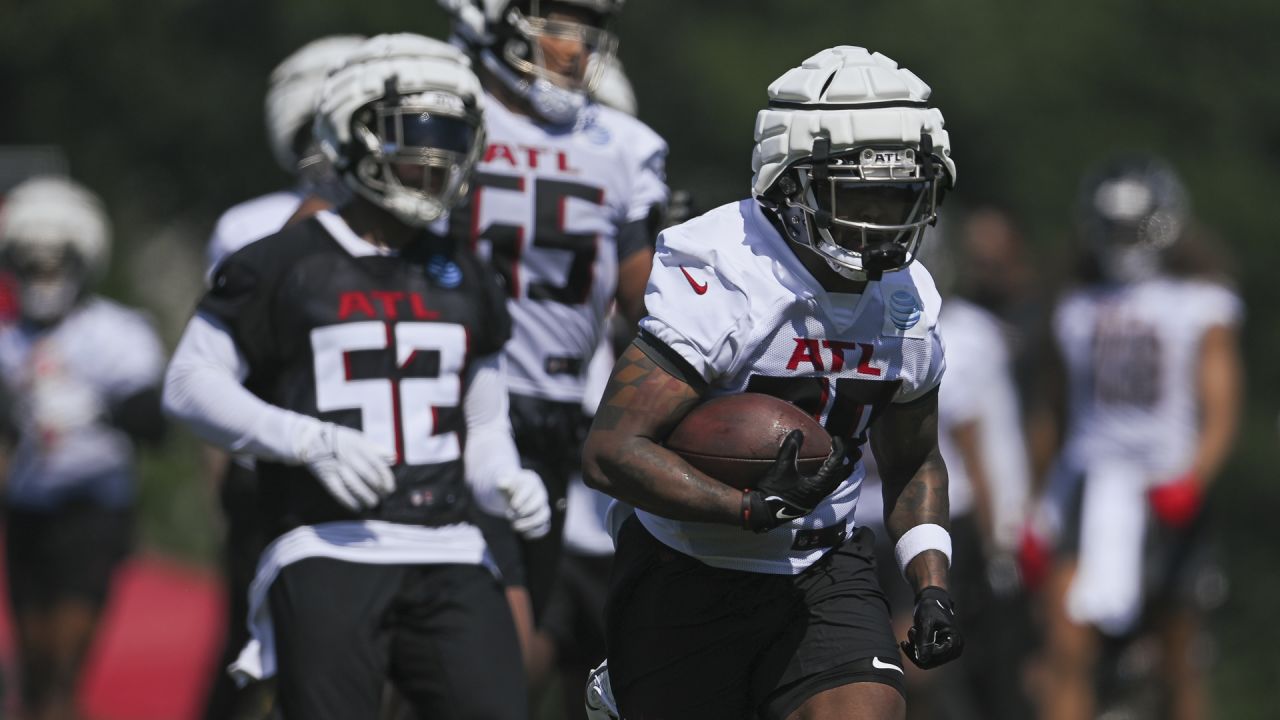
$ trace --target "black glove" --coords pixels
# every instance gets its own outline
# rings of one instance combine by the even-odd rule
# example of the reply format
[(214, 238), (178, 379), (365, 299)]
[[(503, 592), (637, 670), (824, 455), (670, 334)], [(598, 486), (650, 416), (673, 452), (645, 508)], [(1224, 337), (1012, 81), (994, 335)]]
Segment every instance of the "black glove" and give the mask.
[(742, 507), (742, 523), (744, 528), (763, 533), (808, 514), (851, 474), (851, 462), (844, 439), (832, 437), (830, 454), (814, 475), (802, 475), (797, 466), (797, 458), (803, 439), (803, 431), (793, 430), (784, 438), (775, 461), (758, 484), (757, 489), (744, 491)]
[(901, 643), (902, 650), (915, 665), (922, 669), (929, 669), (953, 660), (961, 655), (964, 643), (958, 625), (953, 602), (948, 592), (940, 587), (930, 586), (921, 590), (916, 596), (912, 627), (908, 631), (907, 640)]

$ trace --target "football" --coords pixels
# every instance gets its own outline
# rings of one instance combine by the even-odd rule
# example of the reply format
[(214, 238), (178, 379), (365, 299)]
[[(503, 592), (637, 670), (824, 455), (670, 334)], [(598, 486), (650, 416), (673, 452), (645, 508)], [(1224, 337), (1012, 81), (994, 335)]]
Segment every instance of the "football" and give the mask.
[(760, 393), (742, 393), (713, 398), (695, 407), (676, 427), (664, 443), (666, 447), (679, 455), (691, 465), (715, 479), (739, 489), (752, 489), (774, 461), (783, 440), (791, 430), (803, 430), (804, 438), (798, 457), (798, 466), (803, 474), (815, 473), (831, 451), (831, 438), (818, 421), (793, 404), (776, 397)]

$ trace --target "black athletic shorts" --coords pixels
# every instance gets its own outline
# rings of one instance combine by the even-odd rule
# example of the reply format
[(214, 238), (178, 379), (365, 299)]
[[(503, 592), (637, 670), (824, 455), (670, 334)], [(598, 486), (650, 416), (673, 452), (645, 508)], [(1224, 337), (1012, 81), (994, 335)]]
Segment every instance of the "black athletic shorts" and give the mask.
[(513, 619), (500, 587), (487, 568), (475, 565), (373, 565), (310, 557), (284, 567), (268, 591), (277, 658), (276, 695), (283, 718), (312, 720), (346, 720), (378, 717), (386, 680), (390, 680), (419, 718), (484, 718), (488, 720), (528, 720), (526, 685)]
[(892, 633), (888, 605), (876, 579), (873, 534), (864, 528), (799, 575), (774, 575), (713, 568), (662, 545), (633, 516), (622, 527), (609, 594), (606, 625), (611, 682), (623, 716), (631, 720), (651, 718), (702, 720), (782, 720), (819, 692), (855, 682), (879, 682), (903, 692), (902, 661)]
[(613, 554), (595, 556), (566, 552), (561, 559), (559, 579), (552, 592), (541, 627), (550, 635), (556, 646), (558, 663), (562, 668), (595, 667), (606, 657), (604, 630), (604, 614)]
[(579, 403), (556, 402), (512, 393), (510, 397), (510, 413), (514, 437), (524, 467), (536, 471), (545, 485), (552, 511), (551, 531), (545, 536), (531, 542), (518, 537), (506, 520), (489, 515), (477, 509), (473, 514), (473, 522), (481, 528), (503, 578), (504, 585), (527, 587), (531, 596), (536, 617), (541, 618), (555, 581), (560, 557), (569, 478), (581, 468), (581, 446), (589, 423)]
[(10, 508), (7, 513), (7, 533), (6, 546), (10, 595), (14, 609), (19, 612), (28, 608), (48, 608), (59, 600), (81, 600), (100, 608), (105, 601), (114, 573), (131, 549), (133, 536), (133, 514), (131, 509), (106, 508), (92, 503), (75, 503), (50, 511), (41, 511)]

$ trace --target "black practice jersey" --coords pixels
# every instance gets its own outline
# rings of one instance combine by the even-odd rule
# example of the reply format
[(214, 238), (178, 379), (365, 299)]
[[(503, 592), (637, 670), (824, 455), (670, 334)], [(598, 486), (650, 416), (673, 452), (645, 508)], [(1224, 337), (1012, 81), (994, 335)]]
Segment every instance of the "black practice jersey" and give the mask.
[(426, 232), (399, 256), (352, 254), (315, 217), (244, 247), (223, 261), (198, 311), (225, 324), (249, 367), (245, 387), (270, 404), (362, 431), (372, 441), (395, 453), (396, 490), (376, 507), (357, 514), (340, 505), (304, 467), (259, 461), (261, 505), (275, 535), (301, 525), (340, 520), (369, 519), (434, 526), (458, 522), (466, 518), (469, 493), (464, 483), (462, 453), (466, 432), (462, 407), (468, 366), (474, 359), (499, 351), (511, 332), (501, 280), (467, 250)]

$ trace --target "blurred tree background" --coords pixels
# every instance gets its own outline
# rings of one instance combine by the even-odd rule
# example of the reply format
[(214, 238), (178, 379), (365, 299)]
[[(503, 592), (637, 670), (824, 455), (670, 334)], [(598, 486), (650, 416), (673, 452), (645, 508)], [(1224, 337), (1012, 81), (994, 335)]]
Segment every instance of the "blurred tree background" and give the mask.
[[(671, 185), (691, 190), (703, 209), (748, 193), (752, 127), (769, 81), (817, 50), (835, 44), (861, 45), (884, 52), (929, 81), (948, 122), (959, 172), (958, 200), (1007, 206), (1021, 219), (1047, 278), (1062, 270), (1077, 179), (1084, 168), (1112, 150), (1132, 147), (1162, 153), (1184, 174), (1200, 217), (1221, 232), (1240, 269), (1239, 282), (1250, 312), (1243, 336), (1250, 378), (1242, 442), (1215, 495), (1232, 590), (1226, 610), (1219, 614), (1215, 685), (1219, 718), (1273, 718), (1280, 690), (1280, 665), (1270, 653), (1280, 633), (1269, 621), (1280, 588), (1275, 559), (1280, 492), (1276, 464), (1280, 342), (1279, 244), (1273, 241), (1272, 195), (1280, 196), (1280, 76), (1280, 4), (1267, 0), (1217, 0), (1211, 3), (1107, 0), (1034, 4), (1012, 0), (632, 0), (620, 21), (621, 54), (640, 101), (640, 116), (669, 140)], [(56, 145), (65, 150), (72, 175), (105, 196), (118, 233), (108, 293), (151, 308), (172, 343), (197, 297), (203, 244), (217, 214), (230, 205), (289, 182), (270, 160), (263, 131), (262, 104), (268, 70), (293, 49), (321, 34), (411, 31), (443, 37), (447, 21), (435, 3), (256, 0), (7, 0), (0, 24), (0, 144)], [(167, 451), (147, 458), (144, 485), (145, 538), (153, 546), (207, 563), (214, 554), (217, 515), (196, 442), (180, 436)]]

